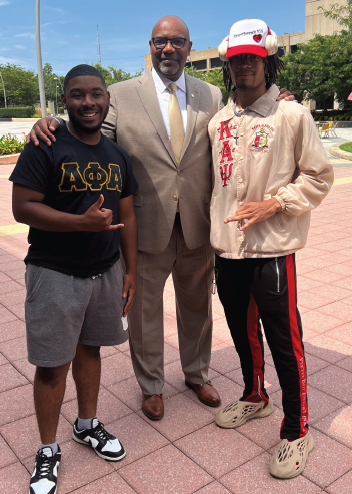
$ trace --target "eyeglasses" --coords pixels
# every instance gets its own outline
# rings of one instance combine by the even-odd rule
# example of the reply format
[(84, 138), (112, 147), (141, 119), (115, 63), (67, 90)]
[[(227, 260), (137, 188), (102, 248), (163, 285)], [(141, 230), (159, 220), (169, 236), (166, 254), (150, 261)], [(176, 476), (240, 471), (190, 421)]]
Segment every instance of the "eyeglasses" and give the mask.
[(173, 48), (177, 49), (178, 48), (183, 48), (185, 44), (186, 41), (190, 41), (186, 38), (177, 37), (171, 38), (159, 37), (155, 37), (151, 39), (156, 49), (164, 49), (166, 45), (170, 42)]

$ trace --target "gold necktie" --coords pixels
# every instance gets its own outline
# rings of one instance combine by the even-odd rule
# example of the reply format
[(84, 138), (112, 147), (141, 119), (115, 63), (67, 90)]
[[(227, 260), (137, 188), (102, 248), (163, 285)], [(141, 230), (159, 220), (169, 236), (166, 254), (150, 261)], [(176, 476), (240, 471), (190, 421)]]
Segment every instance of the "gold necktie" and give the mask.
[(177, 85), (174, 83), (169, 83), (168, 88), (170, 93), (169, 102), (169, 115), (170, 135), (170, 139), (173, 150), (178, 164), (179, 164), (184, 140), (184, 129), (182, 119), (181, 112), (178, 100), (176, 94)]

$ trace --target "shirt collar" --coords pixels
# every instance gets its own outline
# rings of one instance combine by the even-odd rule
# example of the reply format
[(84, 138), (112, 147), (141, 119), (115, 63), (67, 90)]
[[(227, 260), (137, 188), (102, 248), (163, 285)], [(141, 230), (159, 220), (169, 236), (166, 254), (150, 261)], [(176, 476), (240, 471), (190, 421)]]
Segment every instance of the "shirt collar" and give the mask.
[[(158, 74), (154, 68), (152, 68), (152, 75), (156, 89), (161, 93), (163, 93), (171, 82), (174, 82), (172, 81), (171, 81), (165, 77)], [(180, 77), (177, 81), (174, 81), (180, 90), (181, 89), (185, 94), (186, 92), (185, 73), (183, 71)]]

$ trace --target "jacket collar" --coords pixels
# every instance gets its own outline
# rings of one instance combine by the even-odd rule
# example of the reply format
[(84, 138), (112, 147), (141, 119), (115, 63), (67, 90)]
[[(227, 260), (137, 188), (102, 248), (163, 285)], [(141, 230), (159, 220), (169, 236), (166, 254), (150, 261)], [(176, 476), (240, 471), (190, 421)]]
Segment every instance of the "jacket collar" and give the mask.
[[(280, 92), (277, 86), (275, 84), (270, 87), (266, 93), (256, 100), (253, 104), (248, 107), (248, 111), (249, 110), (258, 114), (263, 117), (267, 117), (275, 103), (278, 96), (279, 96)], [(233, 118), (234, 114), (234, 99), (232, 95), (228, 101), (226, 108), (225, 106), (224, 119), (227, 120)]]
[(263, 117), (267, 117), (272, 108), (276, 101), (276, 100), (280, 93), (278, 88), (276, 85), (272, 85), (265, 94), (256, 100), (253, 104), (248, 107), (251, 111), (253, 111), (257, 113)]

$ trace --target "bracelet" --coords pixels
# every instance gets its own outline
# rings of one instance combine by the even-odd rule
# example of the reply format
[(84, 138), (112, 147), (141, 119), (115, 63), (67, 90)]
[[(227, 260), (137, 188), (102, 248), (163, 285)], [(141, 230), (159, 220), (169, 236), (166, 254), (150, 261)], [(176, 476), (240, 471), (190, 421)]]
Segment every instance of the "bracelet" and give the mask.
[(59, 124), (60, 126), (61, 124), (60, 120), (56, 117), (50, 117), (56, 120)]

